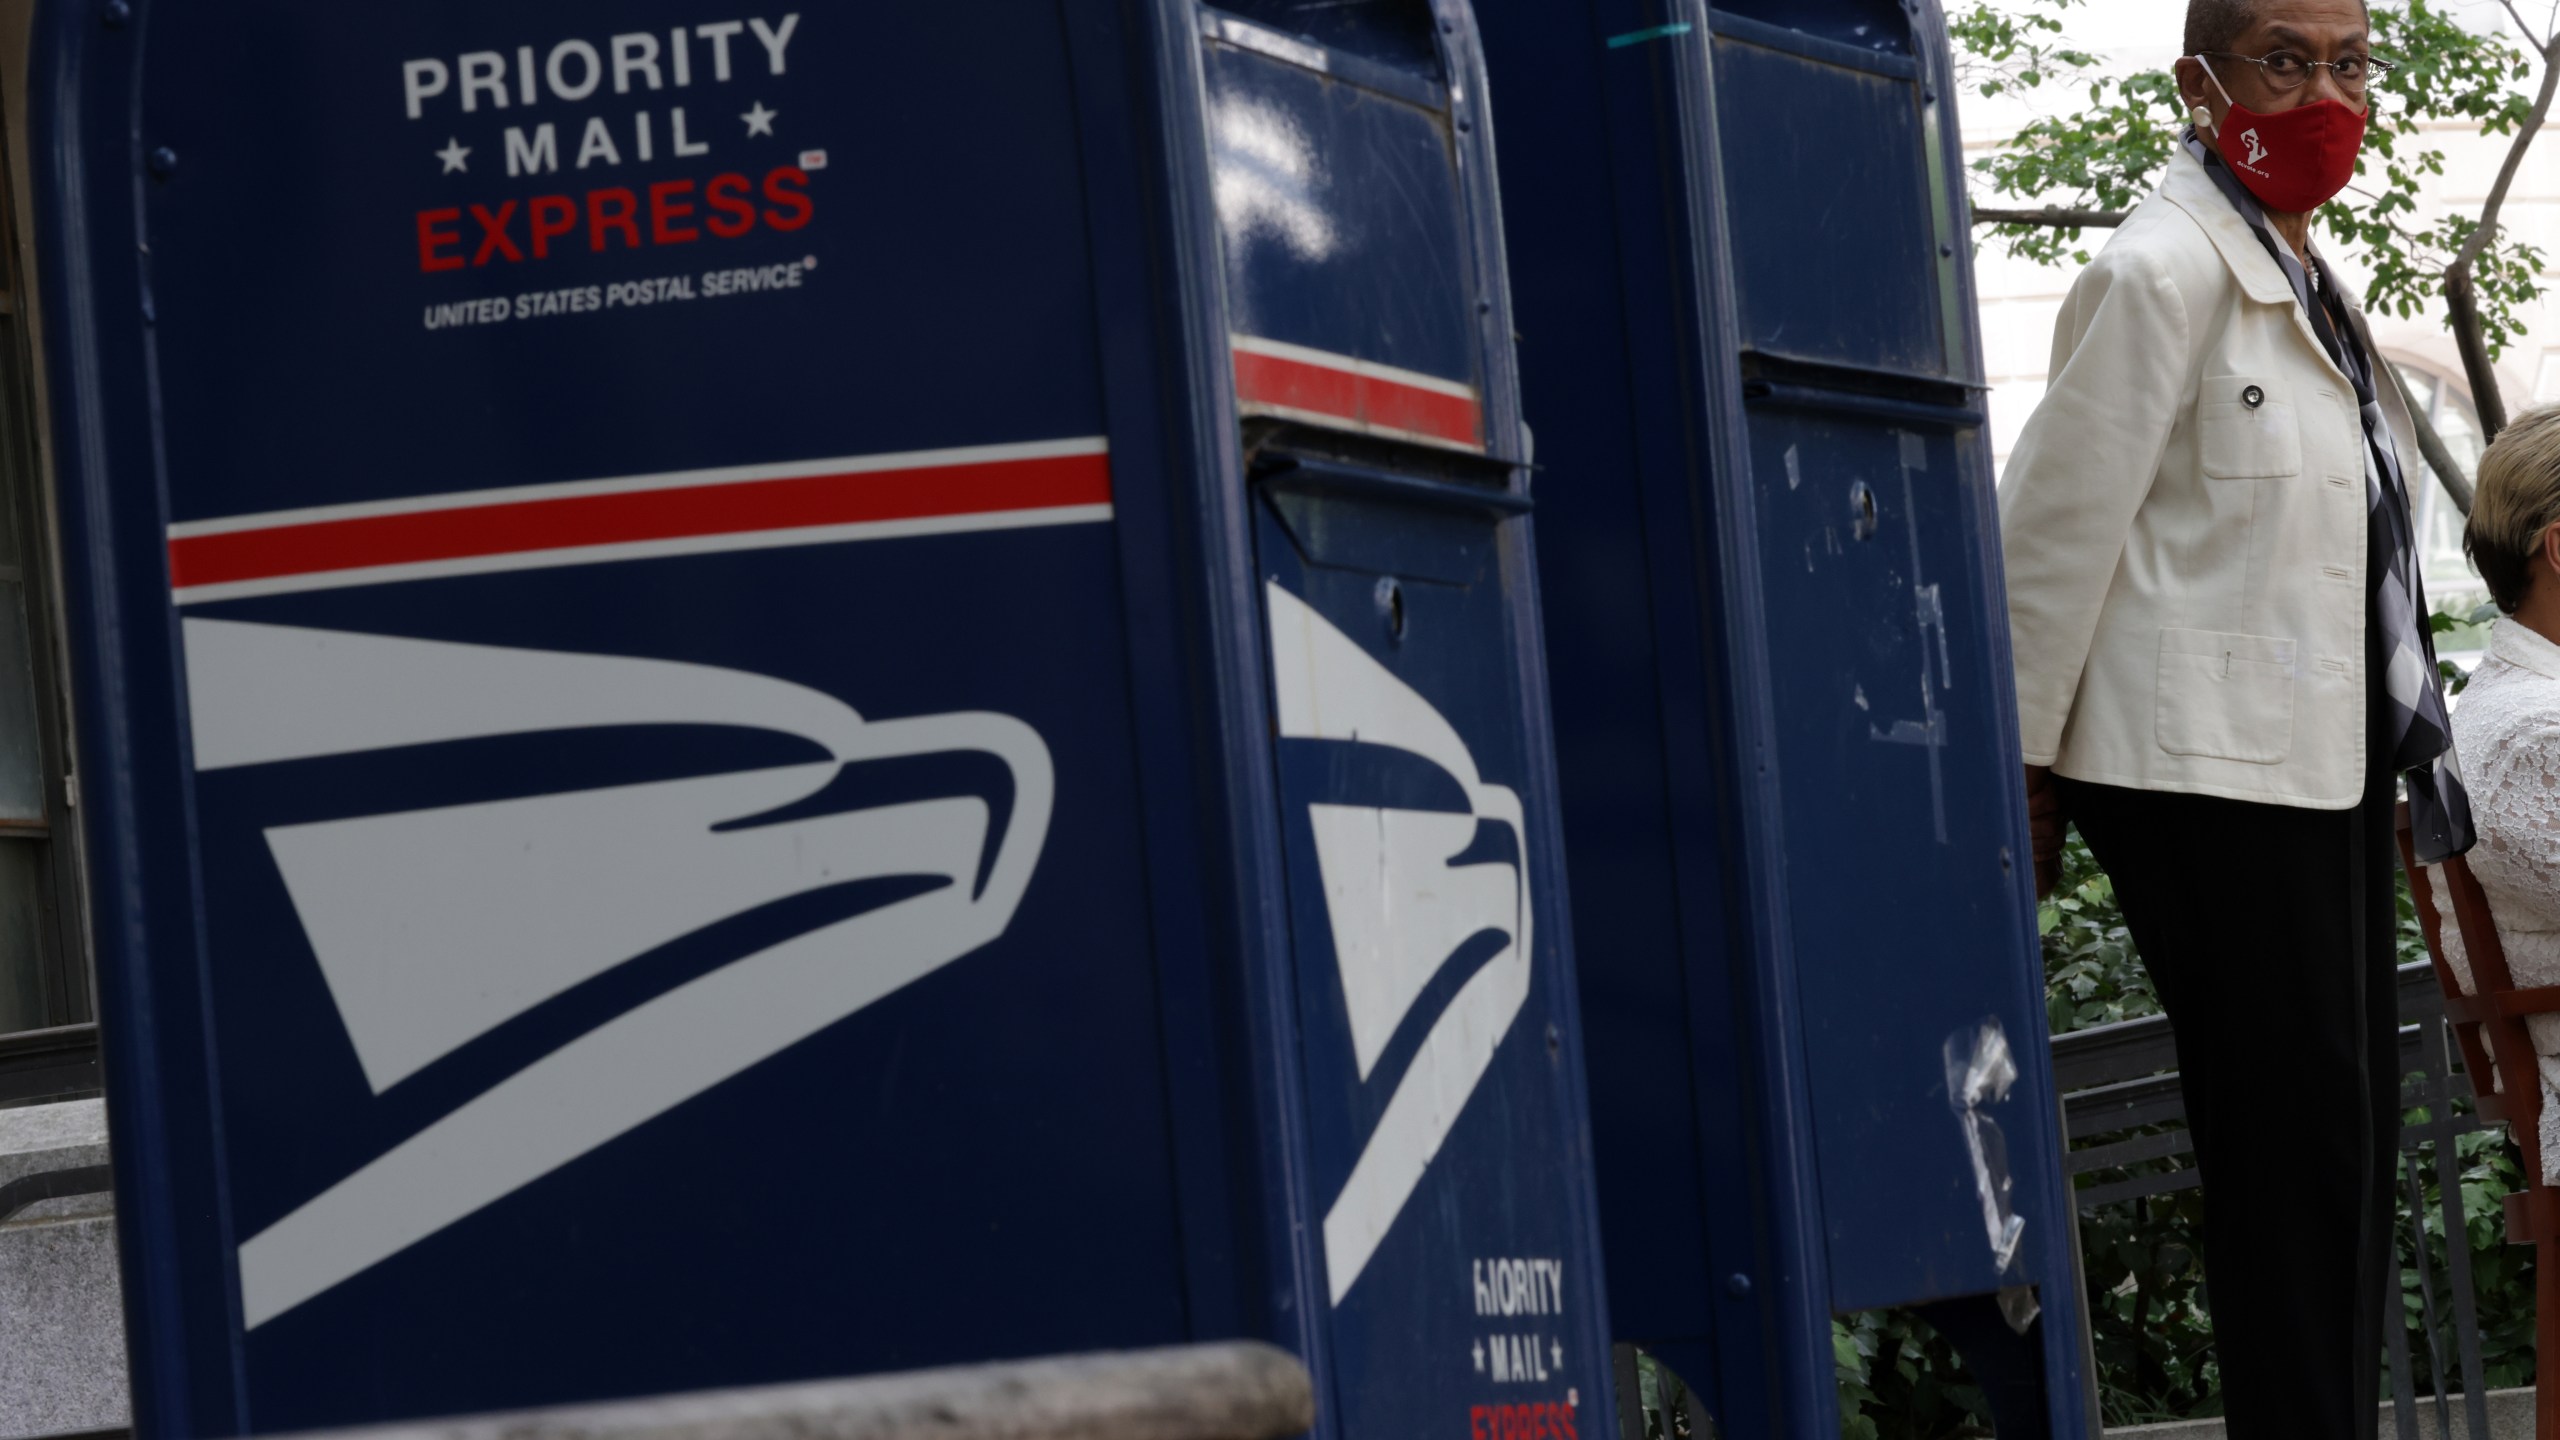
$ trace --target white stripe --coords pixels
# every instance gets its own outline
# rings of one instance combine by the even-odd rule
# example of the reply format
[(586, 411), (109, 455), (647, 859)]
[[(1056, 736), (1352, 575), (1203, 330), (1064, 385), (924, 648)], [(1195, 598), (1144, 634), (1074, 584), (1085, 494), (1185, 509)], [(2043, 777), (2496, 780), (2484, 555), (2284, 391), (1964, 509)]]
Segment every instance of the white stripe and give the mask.
[(1326, 412), (1256, 401), (1240, 402), (1240, 409), (1244, 414), (1296, 420), (1337, 429), (1348, 426), (1371, 435), (1473, 454), (1485, 454), (1485, 446), (1479, 442), (1453, 440), (1446, 437), (1384, 425)]
[(180, 606), (243, 598), (429, 579), (677, 556), (960, 533), (1106, 522), (1113, 519), (1113, 505), (1102, 503), (724, 534), (530, 551), (279, 576), (176, 588), (172, 600)]
[(1108, 454), (1107, 440), (1097, 436), (1053, 441), (952, 448), (857, 457), (733, 467), (456, 492), (388, 500), (283, 510), (172, 524), (167, 533), (171, 541), (216, 534), (344, 520), (566, 498), (732, 484), (823, 475), (906, 471)]
[(1231, 347), (1237, 351), (1293, 361), (1471, 401), (1478, 399), (1479, 391), (1471, 385), (1344, 355), (1238, 333), (1230, 333)]

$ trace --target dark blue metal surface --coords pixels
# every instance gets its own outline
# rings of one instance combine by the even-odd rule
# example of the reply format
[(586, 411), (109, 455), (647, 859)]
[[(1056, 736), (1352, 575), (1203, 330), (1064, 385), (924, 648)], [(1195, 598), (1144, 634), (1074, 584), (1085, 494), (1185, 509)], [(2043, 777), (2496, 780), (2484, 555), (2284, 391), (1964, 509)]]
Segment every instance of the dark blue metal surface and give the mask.
[[(1615, 1332), (1680, 1369), (1730, 1434), (1837, 1434), (1828, 1325), (1834, 1312), (1958, 1300), (1987, 1316), (1996, 1292), (2033, 1286), (2043, 1314), (2022, 1343), (1998, 1320), (1967, 1328), (1979, 1371), (2043, 1367), (2043, 1415), (2007, 1421), (2031, 1434), (2084, 1428), (2078, 1303), (2044, 1035), (1979, 384), (1943, 44), (1933, 9), (1881, 3), (1767, 6), (1487, 3), (1483, 21), (1505, 133), (1504, 180), (1528, 417), (1537, 428), (1542, 549)], [(2020, 1074), (2000, 1096), (1951, 1094), (1994, 1022)], [(2000, 1263), (1992, 1224), (2022, 1220), (2014, 1259)]]
[[(1286, 44), (1238, 50), (1187, 0), (1115, 8), (1013, 0), (963, 11), (707, 13), (668, 0), (544, 12), (477, 2), (418, 11), (150, 0), (111, 23), (83, 4), (41, 9), (34, 90), (46, 331), (69, 567), (138, 1434), (214, 1436), (1192, 1338), (1273, 1337), (1314, 1367), (1324, 1434), (1533, 1437), (1605, 1415), (1606, 1332), (1526, 506), (1520, 444), (1480, 66), (1464, 5), (1244, 6)], [(1337, 741), (1297, 736), (1275, 666), (1283, 590), (1327, 622), (1447, 727)], [(1339, 243), (1316, 264), (1231, 253), (1223, 105), (1262, 106), (1331, 182), (1306, 192)], [(1458, 898), (1453, 930), (1378, 928), (1326, 876), (1316, 826), (1351, 807), (1434, 843), (1463, 803), (1473, 835), (1449, 850), (1381, 849)], [(1358, 413), (1243, 424), (1229, 337), (1246, 332), (1340, 362)], [(1366, 633), (1388, 584), (1402, 639)]]
[(1323, 1211), (1336, 1401), (1344, 1434), (1573, 1435), (1611, 1424), (1604, 1293), (1595, 1245), (1569, 962), (1559, 927), (1564, 899), (1540, 751), (1527, 724), (1518, 655), (1534, 641), (1534, 611), (1517, 606), (1518, 518), (1443, 510), (1444, 496), (1398, 501), (1298, 492), (1286, 472), (1269, 480), (1258, 543), (1274, 649), (1280, 779), (1306, 1077), (1312, 1179)]

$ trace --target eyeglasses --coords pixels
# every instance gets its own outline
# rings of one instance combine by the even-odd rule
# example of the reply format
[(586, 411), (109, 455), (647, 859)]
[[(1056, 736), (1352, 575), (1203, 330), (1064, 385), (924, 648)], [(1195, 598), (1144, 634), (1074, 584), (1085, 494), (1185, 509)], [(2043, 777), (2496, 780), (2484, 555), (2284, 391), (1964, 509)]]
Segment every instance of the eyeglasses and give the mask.
[(2259, 58), (2221, 52), (2206, 52), (2216, 58), (2236, 60), (2258, 66), (2270, 90), (2286, 93), (2303, 87), (2314, 69), (2328, 69), (2344, 94), (2362, 95), (2371, 84), (2386, 78), (2395, 67), (2389, 62), (2366, 56), (2348, 55), (2333, 61), (2314, 61), (2292, 51), (2278, 50)]

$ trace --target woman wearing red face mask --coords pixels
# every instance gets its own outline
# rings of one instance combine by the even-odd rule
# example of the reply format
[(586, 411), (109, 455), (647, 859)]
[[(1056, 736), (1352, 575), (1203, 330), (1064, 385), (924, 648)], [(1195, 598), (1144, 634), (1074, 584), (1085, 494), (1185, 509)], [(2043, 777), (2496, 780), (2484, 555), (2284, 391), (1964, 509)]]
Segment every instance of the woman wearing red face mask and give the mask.
[(2352, 179), (2372, 93), (2382, 73), (2359, 0), (2191, 0), (2177, 76), (2191, 124), (2164, 180), (2076, 283), (2058, 321), (2049, 388), (2003, 473), (2000, 509), (2039, 881), (2049, 885), (2065, 822), (2075, 822), (2108, 872), (2176, 1034), (2187, 1114), (2204, 1186), (2206, 1267), (2232, 1436), (2371, 1436), (2376, 1429), (2379, 1320), (2392, 1265), (2390, 1186), (2397, 1131), (2393, 798), (2405, 785), (2424, 860), (2468, 849), (2472, 830), (2423, 616), (2404, 470), (2391, 435), (2400, 400), (2350, 295), (2311, 241), (2311, 221)]

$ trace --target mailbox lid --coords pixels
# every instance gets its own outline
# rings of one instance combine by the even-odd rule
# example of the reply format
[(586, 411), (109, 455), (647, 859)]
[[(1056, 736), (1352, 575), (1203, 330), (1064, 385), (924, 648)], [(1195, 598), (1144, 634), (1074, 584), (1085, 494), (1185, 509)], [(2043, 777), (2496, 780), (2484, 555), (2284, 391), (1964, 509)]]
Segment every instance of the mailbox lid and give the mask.
[(1346, 8), (1269, 3), (1201, 13), (1212, 198), (1217, 218), (1238, 405), (1242, 413), (1432, 447), (1480, 454), (1489, 448), (1484, 292), (1491, 279), (1462, 161), (1476, 137), (1462, 132), (1465, 82), (1451, 83), (1428, 5), (1375, 0)]
[(1735, 219), (1729, 237), (1736, 319), (1744, 348), (1769, 355), (1915, 377), (1977, 380), (1972, 317), (1961, 301), (1959, 265), (1971, 242), (1949, 198), (1962, 162), (1949, 159), (1938, 82), (1921, 56), (1911, 10), (1891, 0), (1832, 0), (1822, 5), (1739, 4), (1710, 10), (1725, 205)]

